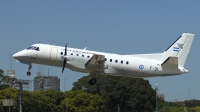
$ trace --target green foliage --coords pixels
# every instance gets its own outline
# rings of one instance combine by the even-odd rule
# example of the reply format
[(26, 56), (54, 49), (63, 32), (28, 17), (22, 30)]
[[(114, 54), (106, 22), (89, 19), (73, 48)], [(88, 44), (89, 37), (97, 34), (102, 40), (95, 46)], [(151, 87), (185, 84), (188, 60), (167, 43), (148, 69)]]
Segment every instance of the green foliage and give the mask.
[(62, 99), (63, 101), (64, 96), (62, 92), (60, 91), (59, 91), (48, 90), (43, 92), (39, 91), (35, 91), (31, 92), (26, 91), (22, 94), (24, 94), (23, 105), (24, 105), (23, 108), (24, 111), (32, 112), (41, 111), (54, 111), (52, 112), (59, 111), (63, 111), (63, 110), (61, 103)]
[(43, 92), (44, 96), (48, 97), (47, 103), (48, 102), (52, 102), (47, 104), (49, 104), (48, 107), (51, 111), (62, 111), (63, 110), (62, 107), (61, 103), (64, 98), (64, 96), (63, 92), (59, 91), (48, 90)]
[(19, 95), (17, 90), (14, 88), (7, 88), (5, 89), (0, 91), (0, 99), (9, 99), (13, 98), (16, 99), (20, 97), (17, 95)]
[(0, 71), (0, 75), (3, 75), (4, 72), (1, 68)]
[(191, 107), (200, 106), (200, 100), (198, 100), (192, 99), (194, 100), (185, 100), (184, 102), (187, 107)]
[[(98, 80), (97, 84), (92, 86), (88, 85), (89, 75), (80, 79), (74, 83), (73, 91), (69, 91), (65, 92), (49, 90), (41, 92), (42, 91), (35, 91), (31, 92), (27, 91), (23, 91), (23, 111), (28, 112), (35, 112), (39, 111), (44, 112), (65, 112), (68, 106), (68, 112), (113, 112), (118, 110), (118, 107), (120, 107), (120, 112), (136, 111), (141, 112), (153, 112), (155, 108), (155, 90), (153, 90), (147, 80), (140, 79), (136, 79), (124, 77), (100, 76), (97, 77)], [(199, 100), (187, 100), (183, 102), (168, 102), (160, 101), (158, 102), (159, 112), (181, 112), (184, 110), (188, 110), (188, 112), (200, 112)], [(0, 91), (0, 99), (10, 99), (19, 99), (19, 92), (17, 89), (8, 87)], [(0, 112), (7, 112), (9, 107), (2, 107), (2, 102), (0, 101)], [(12, 112), (19, 112), (19, 106), (10, 107)]]
[[(63, 93), (64, 92), (58, 91), (48, 90), (46, 91), (35, 91), (31, 92), (27, 91), (23, 91), (23, 103), (22, 101), (23, 107), (23, 111), (26, 112), (62, 112), (66, 111), (66, 101), (68, 101), (69, 112), (94, 112), (99, 110), (99, 106), (102, 104), (102, 100), (100, 96), (97, 93), (96, 95), (84, 92), (85, 91), (71, 91)], [(19, 99), (19, 93), (17, 89), (13, 88), (7, 88), (3, 90), (0, 90), (0, 99), (5, 99), (11, 99), (9, 98)], [(7, 112), (8, 110), (8, 108), (6, 107), (2, 107), (2, 103), (1, 100), (0, 101), (0, 111), (3, 112)], [(11, 111), (14, 112), (18, 112), (19, 110), (18, 105), (15, 107), (11, 107)]]
[(159, 112), (182, 112), (184, 108), (184, 102), (158, 102), (158, 106)]
[(197, 107), (192, 107), (188, 108), (188, 112), (200, 112), (200, 106), (195, 106)]
[[(3, 90), (0, 90), (0, 100), (1, 100), (2, 99), (18, 99), (19, 98), (19, 94), (17, 90), (13, 88), (7, 88)], [(0, 111), (3, 112), (8, 112), (8, 108), (6, 107), (2, 107), (2, 102), (0, 101), (0, 103), (1, 104), (0, 107)], [(11, 110), (15, 111), (14, 112), (18, 110), (17, 106), (13, 106), (15, 107), (11, 107)]]
[(184, 102), (159, 102), (158, 104), (159, 108), (166, 107), (183, 107), (184, 106)]
[(78, 91), (69, 91), (65, 93), (65, 98), (62, 103), (63, 107), (66, 109), (68, 106), (68, 110), (71, 112), (95, 112), (99, 111), (99, 107), (102, 102), (102, 101), (101, 97), (97, 94), (93, 95), (94, 94), (87, 93), (81, 90), (76, 90)]
[(2, 73), (4, 73), (4, 71), (0, 69), (0, 90), (2, 90), (6, 88), (11, 87), (13, 86), (16, 79), (17, 78), (11, 78), (7, 76), (6, 76)]
[[(160, 102), (158, 103), (159, 107), (159, 112), (184, 112), (182, 111), (187, 110), (189, 112), (200, 112), (200, 106), (190, 107), (191, 108), (186, 107), (185, 103), (186, 101), (182, 102)], [(191, 101), (193, 101), (192, 99)]]
[(84, 88), (85, 88), (84, 91), (87, 92), (94, 94), (98, 93), (101, 97), (103, 99), (103, 103), (101, 107), (101, 111), (112, 112), (117, 110), (119, 106), (121, 112), (134, 111), (153, 111), (155, 108), (155, 92), (151, 87), (151, 86), (148, 81), (148, 80), (141, 79), (137, 79), (125, 77), (119, 77), (121, 76), (116, 77), (110, 76), (101, 75), (97, 75), (97, 80), (98, 80), (96, 84), (92, 86), (88, 84), (88, 81), (91, 76), (86, 76), (80, 79), (72, 85), (74, 85), (75, 86), (71, 89), (74, 90), (80, 90)]
[(160, 109), (159, 108), (159, 112), (183, 112), (184, 108), (185, 107), (164, 107)]

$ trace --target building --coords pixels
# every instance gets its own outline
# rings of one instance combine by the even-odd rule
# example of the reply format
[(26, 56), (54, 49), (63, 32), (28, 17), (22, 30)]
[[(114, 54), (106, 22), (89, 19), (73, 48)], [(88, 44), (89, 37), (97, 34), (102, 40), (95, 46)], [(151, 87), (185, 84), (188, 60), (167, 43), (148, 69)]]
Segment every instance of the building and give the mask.
[(7, 76), (9, 76), (11, 78), (15, 78), (15, 70), (7, 70)]
[(50, 90), (48, 89), (59, 91), (60, 89), (60, 79), (56, 76), (39, 76), (39, 75), (35, 77), (34, 80), (34, 91), (41, 91)]

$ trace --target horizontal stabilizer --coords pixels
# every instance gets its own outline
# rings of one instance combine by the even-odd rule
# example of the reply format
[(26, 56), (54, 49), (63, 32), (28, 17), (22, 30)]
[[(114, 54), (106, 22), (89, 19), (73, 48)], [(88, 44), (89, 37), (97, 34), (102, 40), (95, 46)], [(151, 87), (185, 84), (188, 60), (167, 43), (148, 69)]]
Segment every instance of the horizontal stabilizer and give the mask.
[(178, 57), (169, 57), (160, 65), (164, 66), (168, 65), (169, 66), (173, 66), (171, 65), (178, 67)]

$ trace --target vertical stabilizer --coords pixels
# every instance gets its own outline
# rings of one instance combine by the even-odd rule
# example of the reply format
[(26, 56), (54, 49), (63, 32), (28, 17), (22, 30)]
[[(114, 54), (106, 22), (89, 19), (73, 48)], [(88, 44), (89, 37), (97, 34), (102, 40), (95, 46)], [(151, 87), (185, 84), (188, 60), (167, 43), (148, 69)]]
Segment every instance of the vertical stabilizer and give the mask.
[(183, 32), (182, 36), (180, 36), (167, 50), (166, 49), (164, 53), (163, 51), (163, 54), (161, 58), (161, 61), (165, 61), (167, 58), (172, 56), (174, 57), (178, 57), (178, 66), (180, 67), (184, 67), (185, 62), (187, 57), (192, 43), (194, 38), (194, 34), (184, 33)]

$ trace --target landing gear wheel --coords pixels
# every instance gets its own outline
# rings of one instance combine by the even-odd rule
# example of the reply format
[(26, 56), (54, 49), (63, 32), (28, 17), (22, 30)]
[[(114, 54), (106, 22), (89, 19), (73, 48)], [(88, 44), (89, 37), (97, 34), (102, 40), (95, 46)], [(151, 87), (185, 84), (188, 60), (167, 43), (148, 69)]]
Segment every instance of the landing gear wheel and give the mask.
[(30, 69), (31, 71), (32, 65), (30, 62), (28, 69), (27, 76), (30, 76), (31, 74)]
[(93, 85), (96, 84), (96, 80), (97, 79), (93, 78), (89, 81), (89, 85)]
[(27, 72), (27, 76), (30, 76), (31, 74), (31, 72)]

